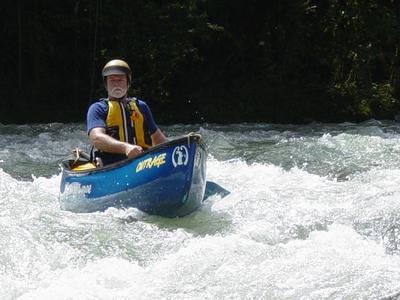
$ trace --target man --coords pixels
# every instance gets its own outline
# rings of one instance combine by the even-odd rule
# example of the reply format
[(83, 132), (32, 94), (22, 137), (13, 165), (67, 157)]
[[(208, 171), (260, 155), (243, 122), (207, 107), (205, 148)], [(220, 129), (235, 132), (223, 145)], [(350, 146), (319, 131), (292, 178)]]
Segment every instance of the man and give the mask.
[(93, 145), (98, 150), (94, 152), (96, 157), (100, 158), (104, 165), (112, 163), (128, 158), (133, 158), (140, 154), (145, 149), (158, 144), (165, 142), (166, 138), (160, 129), (156, 126), (150, 110), (146, 103), (135, 98), (128, 97), (127, 95), (131, 82), (132, 73), (128, 64), (122, 60), (116, 59), (108, 62), (103, 68), (102, 73), (104, 84), (108, 94), (108, 99), (103, 98), (90, 106), (87, 115), (87, 132)]

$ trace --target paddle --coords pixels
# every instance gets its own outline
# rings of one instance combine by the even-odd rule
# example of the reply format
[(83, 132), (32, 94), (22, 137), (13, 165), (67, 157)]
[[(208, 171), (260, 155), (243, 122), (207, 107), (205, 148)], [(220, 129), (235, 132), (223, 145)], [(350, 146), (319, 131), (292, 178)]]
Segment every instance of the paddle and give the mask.
[(219, 195), (223, 198), (229, 194), (231, 193), (216, 183), (211, 181), (207, 181), (206, 184), (205, 195), (204, 193), (203, 201), (205, 201), (210, 196), (218, 194)]

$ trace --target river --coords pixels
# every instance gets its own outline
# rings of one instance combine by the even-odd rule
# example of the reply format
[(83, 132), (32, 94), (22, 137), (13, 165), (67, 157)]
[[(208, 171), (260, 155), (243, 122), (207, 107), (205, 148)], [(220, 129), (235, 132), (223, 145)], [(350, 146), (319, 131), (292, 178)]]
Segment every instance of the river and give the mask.
[(214, 194), (200, 209), (187, 217), (171, 219), (147, 215), (135, 209), (109, 209), (105, 212), (78, 214), (60, 210), (58, 200), (60, 173), (58, 164), (70, 149), (77, 147), (88, 150), (88, 141), (83, 124), (0, 125), (0, 299), (396, 299), (400, 294), (400, 123), (372, 120), (362, 123), (292, 125), (248, 124), (219, 125), (211, 124), (162, 126), (163, 131), (171, 138), (191, 132), (200, 132), (208, 144), (207, 179), (216, 182), (232, 193), (223, 198)]

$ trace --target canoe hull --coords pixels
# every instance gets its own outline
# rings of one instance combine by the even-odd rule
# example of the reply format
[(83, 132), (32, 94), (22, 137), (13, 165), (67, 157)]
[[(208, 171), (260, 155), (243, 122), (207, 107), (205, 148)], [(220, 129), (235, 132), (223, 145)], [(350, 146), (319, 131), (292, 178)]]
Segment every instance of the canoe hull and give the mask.
[(60, 204), (62, 209), (77, 212), (86, 212), (103, 211), (110, 207), (135, 207), (147, 213), (169, 217), (183, 216), (192, 212), (200, 206), (203, 200), (206, 183), (206, 151), (200, 135), (190, 135), (155, 147), (144, 153), (139, 157), (114, 164), (103, 168), (99, 168), (91, 171), (71, 171), (64, 167), (62, 171), (62, 177), (60, 189)]

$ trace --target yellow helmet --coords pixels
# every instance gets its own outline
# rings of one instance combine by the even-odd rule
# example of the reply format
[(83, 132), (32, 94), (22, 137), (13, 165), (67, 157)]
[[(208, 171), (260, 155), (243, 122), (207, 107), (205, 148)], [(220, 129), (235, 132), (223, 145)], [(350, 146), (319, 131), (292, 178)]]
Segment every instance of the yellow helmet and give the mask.
[(129, 66), (125, 61), (119, 59), (115, 59), (110, 61), (103, 67), (102, 73), (103, 79), (106, 80), (106, 77), (112, 75), (126, 75), (128, 79), (128, 84), (132, 83), (131, 82), (131, 78), (132, 74), (131, 70)]

